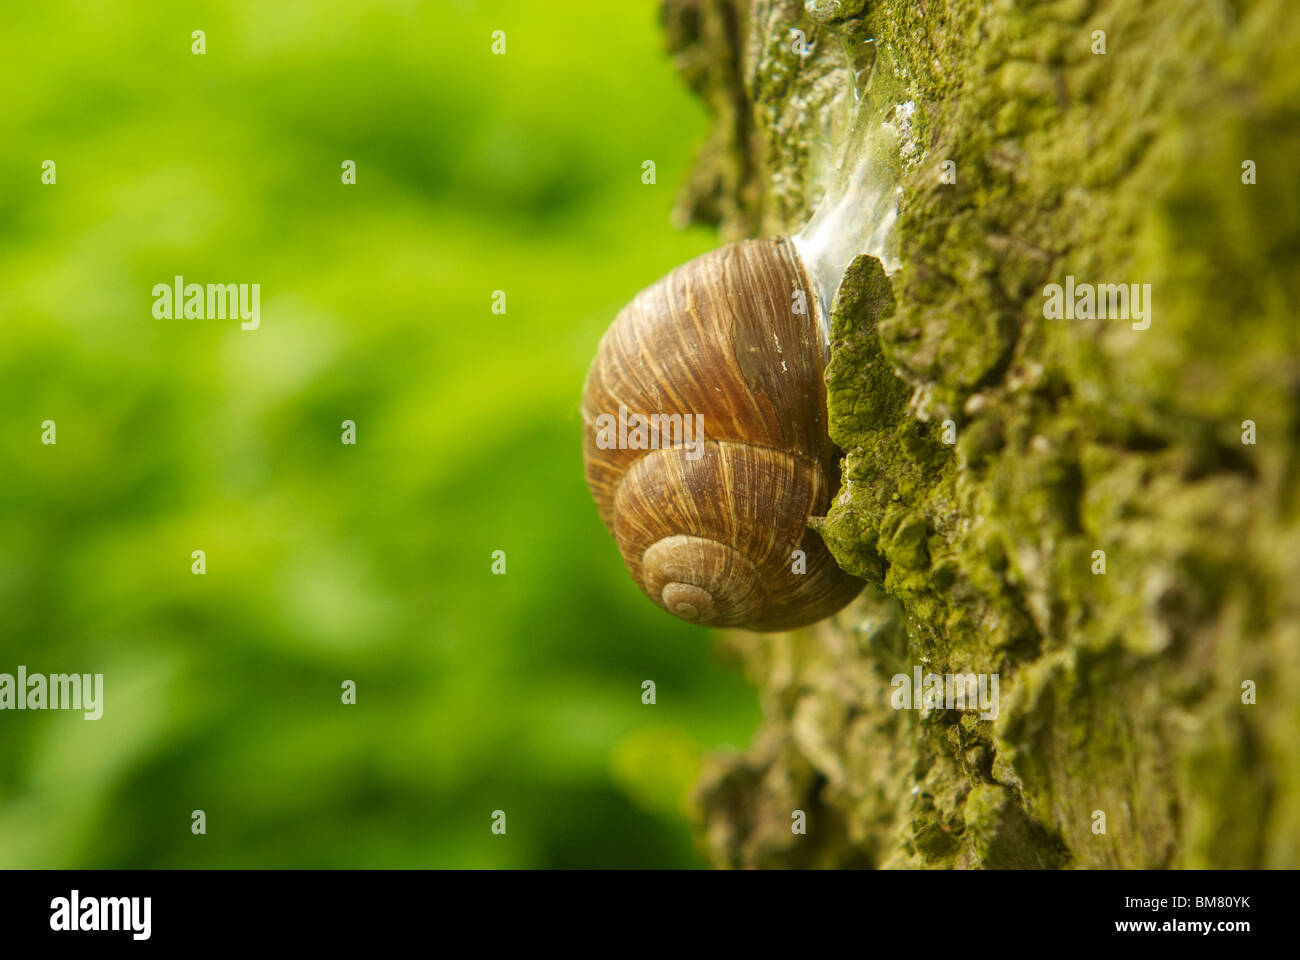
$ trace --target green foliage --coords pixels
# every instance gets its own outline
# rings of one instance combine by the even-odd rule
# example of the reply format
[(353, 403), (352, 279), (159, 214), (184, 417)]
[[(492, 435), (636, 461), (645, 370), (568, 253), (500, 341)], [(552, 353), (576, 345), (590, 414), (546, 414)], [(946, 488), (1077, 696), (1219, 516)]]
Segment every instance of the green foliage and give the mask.
[[(582, 483), (577, 406), (582, 377), (602, 329), (633, 292), (713, 243), (710, 235), (669, 230), (672, 197), (706, 124), (660, 49), (653, 2), (544, 4), (380, 3), (8, 3), (0, 20), (0, 141), (0, 672), (103, 672), (104, 719), (54, 712), (0, 713), (0, 866), (664, 866), (696, 863), (680, 800), (701, 750), (746, 741), (756, 719), (748, 688), (713, 658), (706, 635), (654, 609), (627, 576)], [(261, 283), (261, 330), (243, 333), (236, 320), (154, 320), (151, 288), (180, 274), (195, 283)], [(207, 811), (207, 836), (190, 834), (191, 810)], [(57, 421), (57, 446), (40, 444), (42, 420)], [(508, 813), (506, 837), (489, 833), (494, 809)], [(657, 186), (641, 184), (642, 160), (657, 161)], [(642, 680), (658, 682), (658, 704), (641, 704)], [(357, 705), (340, 704), (342, 681), (357, 682)], [(207, 551), (207, 575), (190, 573), (194, 549)], [(495, 549), (507, 552), (507, 575), (489, 573)], [(490, 54), (495, 29), (507, 32), (507, 55)], [(57, 161), (57, 184), (39, 182), (44, 160)], [(357, 422), (355, 447), (339, 442), (345, 419)], [(490, 312), (493, 290), (507, 292), (506, 315)], [(206, 55), (190, 52), (194, 29), (206, 31)], [(356, 185), (341, 183), (342, 161), (356, 161)]]

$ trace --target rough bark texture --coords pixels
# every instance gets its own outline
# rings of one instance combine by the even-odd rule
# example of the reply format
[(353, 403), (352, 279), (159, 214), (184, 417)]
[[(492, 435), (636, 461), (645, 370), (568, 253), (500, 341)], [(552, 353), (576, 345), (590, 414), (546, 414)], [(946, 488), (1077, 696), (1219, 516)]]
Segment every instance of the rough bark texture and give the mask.
[[(795, 634), (722, 636), (760, 693), (765, 722), (746, 754), (712, 758), (697, 792), (702, 840), (715, 864), (737, 866), (1300, 867), (1300, 35), (1288, 2), (1069, 0), (1048, 3), (828, 0), (666, 0), (668, 45), (718, 121), (679, 207), (682, 217), (719, 222), (724, 238), (798, 230), (823, 187), (817, 153), (844, 131), (842, 92), (856, 88), (874, 117), (907, 100), (915, 110), (894, 116), (900, 133), (898, 267), (888, 279), (875, 260), (857, 260), (836, 301), (828, 389), (832, 436), (845, 452), (844, 487), (820, 529), (840, 565), (871, 582), (862, 600), (832, 621)], [(971, 710), (894, 710), (890, 678), (920, 665), (926, 672), (998, 674), (1001, 709), (992, 721)], [(1070, 276), (1087, 283), (1151, 283), (1151, 327), (1137, 331), (1125, 320), (1045, 319), (1044, 286)], [(805, 811), (807, 833), (791, 830), (794, 811)], [(1253, 161), (1258, 183), (1243, 183), (1244, 161)]]

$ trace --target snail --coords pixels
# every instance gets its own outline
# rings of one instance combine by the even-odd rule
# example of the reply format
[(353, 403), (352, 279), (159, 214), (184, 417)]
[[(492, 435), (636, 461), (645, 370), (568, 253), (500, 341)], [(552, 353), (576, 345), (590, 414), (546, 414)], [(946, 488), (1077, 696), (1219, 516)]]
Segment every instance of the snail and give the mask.
[(679, 618), (702, 625), (768, 631), (793, 629), (830, 616), (850, 602), (865, 584), (841, 570), (809, 520), (824, 515), (839, 487), (839, 455), (829, 436), (824, 374), (830, 355), (829, 304), (846, 266), (860, 252), (882, 252), (896, 209), (896, 191), (862, 162), (827, 195), (805, 228), (793, 237), (778, 236), (729, 244), (678, 267), (640, 293), (619, 313), (603, 337), (585, 381), (581, 409), (586, 480), (604, 523), (617, 543), (630, 574), (652, 601)]

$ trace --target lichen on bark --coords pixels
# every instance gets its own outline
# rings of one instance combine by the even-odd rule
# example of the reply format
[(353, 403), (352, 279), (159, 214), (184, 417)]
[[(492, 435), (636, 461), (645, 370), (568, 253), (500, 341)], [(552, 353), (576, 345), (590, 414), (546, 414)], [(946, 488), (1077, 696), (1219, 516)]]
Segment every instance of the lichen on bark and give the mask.
[[(832, 621), (793, 635), (723, 635), (760, 694), (765, 722), (746, 753), (712, 758), (697, 791), (702, 839), (714, 863), (737, 866), (1247, 867), (1300, 865), (1300, 264), (1300, 25), (1283, 0), (1214, 4), (1072, 0), (1031, 4), (884, 0), (666, 0), (670, 48), (721, 120), (678, 210), (722, 224), (724, 236), (797, 231), (825, 186), (819, 165), (828, 141), (844, 135), (843, 92), (854, 90), (878, 117), (904, 97), (911, 103), (896, 236), (899, 264), (888, 278), (875, 260), (857, 260), (835, 303), (827, 398), (833, 437), (845, 452), (842, 491), (818, 528), (842, 566), (869, 581), (862, 600)], [(933, 672), (997, 673), (1002, 683), (996, 720), (963, 710), (893, 710), (890, 677), (919, 665)], [(1046, 319), (1043, 288), (1070, 275), (1085, 283), (1151, 283), (1151, 325), (1145, 330), (1123, 321)], [(805, 811), (807, 833), (791, 832), (793, 811)], [(1248, 160), (1258, 182), (1242, 182)]]

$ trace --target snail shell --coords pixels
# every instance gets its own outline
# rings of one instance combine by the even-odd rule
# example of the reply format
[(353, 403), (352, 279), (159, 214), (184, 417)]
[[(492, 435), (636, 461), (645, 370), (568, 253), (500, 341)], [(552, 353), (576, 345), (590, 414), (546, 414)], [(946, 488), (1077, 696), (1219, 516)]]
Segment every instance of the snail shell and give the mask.
[[(604, 523), (616, 540), (631, 575), (651, 599), (672, 614), (697, 623), (765, 631), (795, 628), (831, 615), (858, 594), (863, 583), (841, 571), (808, 521), (825, 512), (839, 485), (838, 457), (827, 431), (824, 371), (828, 346), (817, 320), (815, 290), (791, 239), (778, 237), (727, 245), (679, 267), (641, 293), (621, 311), (601, 341), (584, 387), (583, 407), (585, 476)], [(702, 415), (702, 443), (670, 445), (666, 437), (656, 449), (619, 449), (599, 441), (598, 422), (622, 410), (635, 414)], [(795, 550), (804, 552), (805, 571), (795, 572)], [(795, 311), (802, 290), (805, 311)]]

